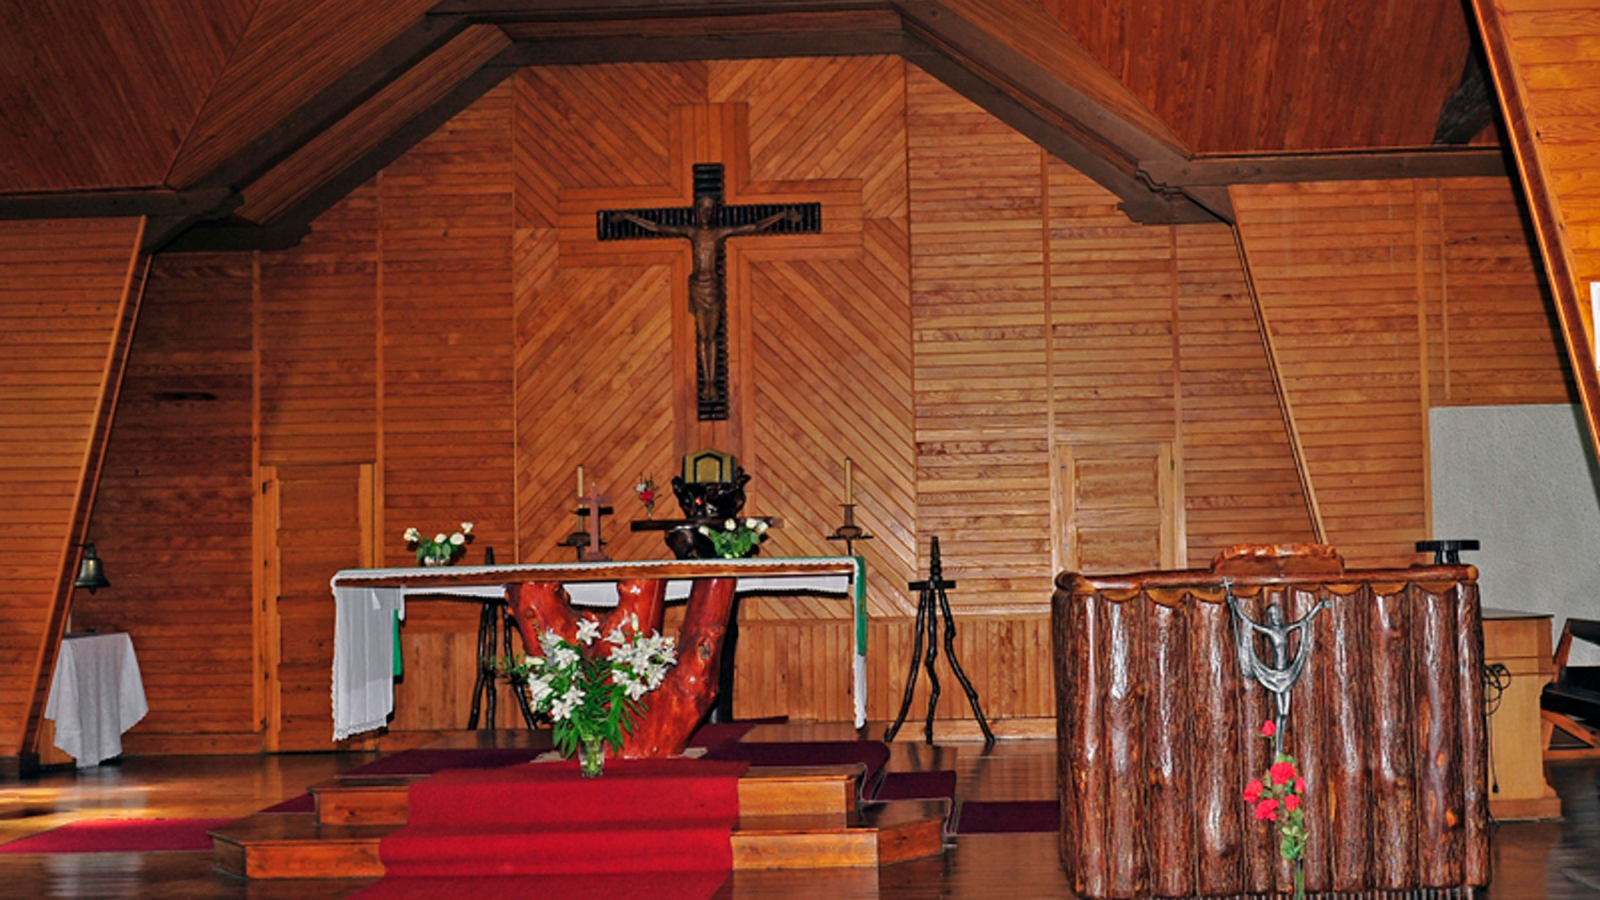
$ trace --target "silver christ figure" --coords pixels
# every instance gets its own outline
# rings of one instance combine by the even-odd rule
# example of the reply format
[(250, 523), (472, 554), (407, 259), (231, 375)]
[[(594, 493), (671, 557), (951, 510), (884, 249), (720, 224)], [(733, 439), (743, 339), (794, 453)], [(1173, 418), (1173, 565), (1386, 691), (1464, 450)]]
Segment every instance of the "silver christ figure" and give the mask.
[[(1313, 631), (1308, 627), (1316, 614), (1331, 606), (1330, 600), (1320, 601), (1301, 619), (1285, 624), (1281, 607), (1275, 603), (1269, 605), (1265, 611), (1266, 623), (1251, 620), (1240, 606), (1232, 591), (1232, 579), (1223, 579), (1226, 600), (1234, 618), (1237, 650), (1241, 670), (1247, 679), (1257, 681), (1273, 695), (1275, 703), (1273, 744), (1275, 756), (1281, 754), (1286, 724), (1289, 715), (1291, 690), (1303, 673), (1312, 648)], [(1271, 662), (1262, 660), (1256, 651), (1255, 638), (1257, 633), (1265, 636), (1271, 647)], [(1289, 637), (1297, 630), (1301, 632), (1299, 643), (1291, 660), (1289, 649)]]

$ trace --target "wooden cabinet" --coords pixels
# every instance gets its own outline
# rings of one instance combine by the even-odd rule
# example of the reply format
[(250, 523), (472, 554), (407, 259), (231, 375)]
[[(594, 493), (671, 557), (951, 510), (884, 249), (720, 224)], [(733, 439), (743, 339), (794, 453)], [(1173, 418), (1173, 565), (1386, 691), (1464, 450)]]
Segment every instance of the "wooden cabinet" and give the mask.
[(1505, 687), (1497, 705), (1490, 703), (1493, 711), (1488, 720), (1490, 738), (1489, 779), (1490, 814), (1497, 820), (1561, 817), (1561, 801), (1545, 779), (1543, 760), (1544, 734), (1540, 712), (1540, 698), (1543, 687), (1554, 678), (1550, 614), (1487, 608), (1483, 609), (1484, 658), (1486, 666), (1503, 665)]

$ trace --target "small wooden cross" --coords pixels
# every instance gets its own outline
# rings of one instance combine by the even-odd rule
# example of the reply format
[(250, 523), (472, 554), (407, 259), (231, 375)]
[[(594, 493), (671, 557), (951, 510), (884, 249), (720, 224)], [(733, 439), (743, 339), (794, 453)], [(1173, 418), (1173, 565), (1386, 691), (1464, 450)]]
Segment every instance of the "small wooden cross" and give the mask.
[(723, 205), (724, 175), (722, 164), (695, 164), (694, 169), (694, 204), (688, 207), (600, 210), (597, 215), (597, 239), (602, 241), (675, 237), (689, 239), (694, 260), (689, 285), (689, 302), (696, 324), (698, 418), (704, 422), (728, 419), (725, 243), (728, 238), (746, 235), (818, 233), (822, 230), (820, 203)]

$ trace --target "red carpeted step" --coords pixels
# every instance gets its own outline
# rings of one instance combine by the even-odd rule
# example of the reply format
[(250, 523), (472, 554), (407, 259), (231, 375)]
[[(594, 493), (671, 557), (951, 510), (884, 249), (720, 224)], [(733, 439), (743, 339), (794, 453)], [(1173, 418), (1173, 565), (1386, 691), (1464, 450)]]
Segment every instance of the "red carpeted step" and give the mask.
[(713, 895), (727, 877), (727, 872), (709, 873), (671, 873), (642, 878), (634, 874), (564, 876), (544, 874), (532, 879), (520, 876), (475, 876), (471, 877), (383, 879), (352, 895), (348, 900), (552, 900), (702, 900)]
[(380, 850), (389, 890), (414, 891), (413, 879), (484, 876), (596, 876), (632, 873), (649, 882), (663, 873), (711, 873), (713, 889), (725, 875), (733, 861), (729, 833), (738, 820), (738, 777), (748, 769), (747, 763), (670, 760), (609, 760), (603, 778), (582, 779), (575, 763), (536, 764), (495, 770), (462, 770), (443, 772), (410, 786), (409, 825), (382, 838)]
[(494, 770), (455, 770), (443, 772), (410, 786), (408, 822), (413, 826), (438, 829), (453, 827), (470, 831), (488, 822), (495, 828), (518, 827), (525, 831), (544, 831), (638, 827), (636, 823), (671, 822), (675, 827), (718, 824), (725, 832), (738, 818), (737, 778), (749, 767), (747, 763), (672, 759), (664, 760), (608, 760), (603, 778), (582, 779), (575, 762), (533, 764)]

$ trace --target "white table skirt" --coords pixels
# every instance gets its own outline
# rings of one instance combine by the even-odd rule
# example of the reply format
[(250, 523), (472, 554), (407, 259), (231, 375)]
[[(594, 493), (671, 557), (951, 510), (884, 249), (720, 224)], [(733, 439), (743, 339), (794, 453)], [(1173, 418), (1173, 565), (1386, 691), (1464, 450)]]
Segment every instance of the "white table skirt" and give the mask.
[(147, 714), (148, 708), (133, 644), (128, 633), (72, 636), (63, 640), (58, 654), (44, 716), (55, 722), (55, 746), (74, 758), (79, 768), (91, 767), (122, 753), (121, 736)]
[[(574, 606), (613, 607), (618, 603), (616, 582), (579, 580), (618, 566), (677, 566), (680, 561), (647, 561), (616, 563), (561, 563), (536, 565), (343, 570), (330, 580), (336, 605), (332, 686), (333, 733), (335, 741), (383, 727), (394, 708), (394, 616), (404, 617), (406, 595), (481, 597), (503, 596), (508, 584), (540, 580), (561, 580)], [(831, 594), (850, 597), (853, 608), (853, 652), (851, 661), (855, 725), (862, 728), (866, 717), (866, 618), (864, 562), (858, 557), (727, 560), (697, 561), (720, 570), (750, 568), (753, 575), (737, 577), (736, 592)], [(853, 576), (797, 571), (755, 571), (781, 569), (786, 561), (798, 564), (843, 563), (855, 566)], [(670, 578), (665, 599), (687, 598), (693, 578)], [(428, 581), (442, 575), (482, 577), (483, 584), (429, 585)], [(340, 583), (344, 578), (381, 579), (400, 582), (400, 586), (358, 586)]]

